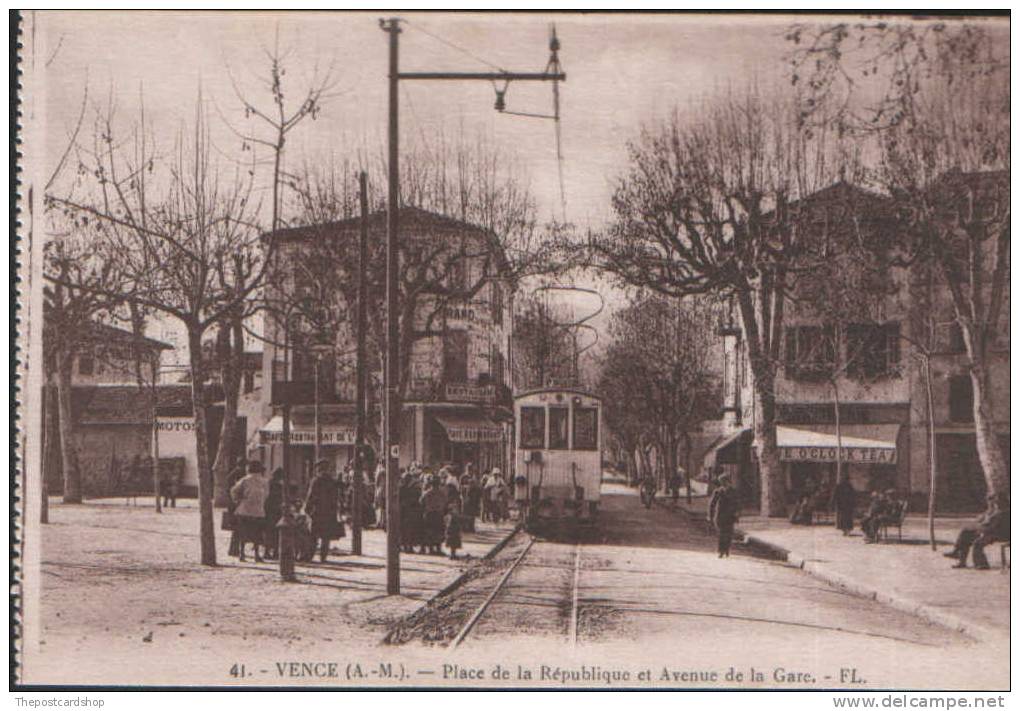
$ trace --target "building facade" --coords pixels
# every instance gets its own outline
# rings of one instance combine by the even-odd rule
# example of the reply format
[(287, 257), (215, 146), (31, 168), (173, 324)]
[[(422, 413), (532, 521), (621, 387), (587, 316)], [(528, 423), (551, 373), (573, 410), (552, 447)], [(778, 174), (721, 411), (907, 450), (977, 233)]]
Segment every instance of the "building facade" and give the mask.
[[(920, 263), (905, 267), (891, 267), (882, 274), (887, 282), (869, 313), (835, 323), (802, 299), (787, 299), (784, 317), (784, 338), (775, 387), (777, 411), (776, 436), (789, 504), (807, 490), (827, 490), (835, 484), (838, 461), (858, 492), (893, 489), (910, 500), (913, 510), (925, 510), (932, 484), (931, 425), (935, 432), (935, 487), (937, 511), (977, 511), (984, 508), (985, 484), (976, 449), (973, 421), (973, 398), (960, 331), (956, 325), (948, 287), (939, 281), (932, 266)], [(734, 479), (745, 505), (757, 506), (760, 499), (760, 475), (751, 441), (755, 420), (752, 377), (742, 328), (732, 312), (720, 322), (718, 333), (723, 345), (723, 414), (716, 426), (722, 430), (704, 457), (705, 475), (726, 472)], [(994, 396), (994, 420), (1003, 453), (1008, 458), (1009, 424), (1009, 328), (1007, 315), (992, 350), (990, 378)], [(882, 198), (844, 185), (855, 201), (855, 213), (883, 214)], [(927, 396), (929, 372), (933, 407), (930, 416)]]
[[(401, 266), (401, 400), (399, 460), (402, 467), (414, 461), (433, 466), (451, 462), (485, 468), (508, 465), (511, 411), (509, 349), (512, 324), (512, 292), (505, 276), (505, 258), (494, 236), (475, 225), (407, 206), (400, 211)], [(341, 467), (353, 459), (355, 436), (356, 351), (355, 290), (356, 269), (347, 264), (318, 271), (328, 288), (317, 282), (315, 267), (303, 271), (299, 265), (325, 259), (318, 246), (326, 242), (357, 246), (361, 220), (355, 219), (281, 231), (271, 236), (276, 267), (268, 280), (272, 287), (271, 301), (280, 305), (265, 321), (267, 345), (263, 357), (263, 425), (256, 444), (267, 467), (283, 465), (283, 409), (280, 383), (285, 383), (291, 404), (290, 471), (307, 478), (313, 462), (316, 437), (316, 384), (318, 380), (320, 456)], [(368, 313), (367, 364), (369, 387), (367, 442), (379, 451), (384, 314), (379, 273), (373, 271)], [(376, 246), (385, 243), (385, 211), (368, 217), (368, 242)], [(314, 307), (332, 312), (318, 321), (304, 316), (298, 300), (310, 296)], [(352, 252), (340, 250), (332, 256), (340, 260)]]

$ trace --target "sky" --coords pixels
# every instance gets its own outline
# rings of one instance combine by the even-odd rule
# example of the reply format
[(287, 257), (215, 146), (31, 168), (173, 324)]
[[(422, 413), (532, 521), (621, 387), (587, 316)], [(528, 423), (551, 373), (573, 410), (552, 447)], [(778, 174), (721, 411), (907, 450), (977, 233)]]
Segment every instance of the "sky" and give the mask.
[[(245, 89), (245, 93), (265, 105), (270, 97), (257, 86), (258, 71), (266, 66), (263, 50), (276, 42), (289, 53), (287, 81), (296, 97), (318, 65), (320, 72), (333, 65), (338, 95), (327, 102), (319, 118), (292, 132), (287, 163), (342, 157), (364, 146), (375, 152), (384, 146), (387, 116), (387, 35), (379, 29), (377, 13), (52, 12), (39, 15), (39, 55), (46, 57), (45, 80), (50, 160), (61, 151), (77, 114), (86, 80), (92, 101), (105, 102), (112, 92), (121, 118), (133, 121), (140, 90), (155, 129), (169, 138), (181, 123), (192, 119), (199, 83), (212, 116), (214, 135), (225, 151), (237, 150), (239, 143), (224, 126), (220, 114), (240, 129), (248, 124), (231, 85), (231, 74)], [(548, 35), (553, 21), (562, 44), (560, 57), (568, 78), (562, 89), (562, 147), (567, 219), (579, 225), (598, 225), (608, 214), (612, 182), (626, 159), (626, 139), (635, 136), (642, 122), (658, 119), (718, 88), (779, 70), (786, 49), (781, 30), (791, 19), (711, 16), (420, 14), (406, 14), (400, 49), (402, 71), (491, 71), (484, 62), (512, 71), (542, 71), (548, 59)], [(560, 197), (553, 121), (502, 115), (493, 110), (495, 94), (490, 82), (402, 82), (400, 97), (403, 141), (433, 133), (481, 135), (513, 156), (517, 165), (529, 178), (543, 216), (560, 215)], [(517, 82), (507, 92), (507, 109), (550, 114), (552, 101), (550, 84)]]
[[(156, 12), (107, 12), (39, 12), (35, 32), (38, 120), (45, 134), (46, 165), (56, 164), (76, 119), (86, 84), (91, 102), (101, 105), (112, 99), (125, 125), (135, 119), (141, 94), (155, 134), (166, 147), (179, 127), (193, 119), (199, 86), (211, 121), (213, 141), (224, 153), (236, 154), (241, 144), (224, 122), (242, 130), (250, 127), (231, 82), (231, 77), (257, 106), (267, 106), (271, 97), (257, 80), (266, 73), (266, 49), (277, 43), (287, 53), (285, 86), (288, 96), (299, 97), (313, 75), (332, 66), (336, 92), (314, 122), (307, 121), (290, 134), (285, 159), (287, 165), (339, 163), (359, 150), (378, 155), (386, 143), (388, 37), (379, 27), (380, 13)], [(783, 82), (788, 45), (783, 32), (796, 16), (484, 13), (412, 13), (401, 15), (400, 58), (402, 71), (542, 71), (547, 63), (550, 26), (554, 22), (561, 44), (560, 59), (568, 78), (561, 88), (562, 144), (566, 219), (582, 228), (599, 228), (611, 215), (612, 185), (627, 163), (626, 144), (644, 124), (666, 118), (673, 109), (686, 110), (714, 92), (756, 81), (761, 87)], [(493, 108), (494, 88), (487, 82), (402, 82), (400, 91), (402, 142), (435, 134), (478, 136), (505, 152), (517, 173), (527, 175), (542, 218), (562, 217), (553, 121), (498, 114)], [(551, 87), (545, 82), (516, 83), (508, 88), (507, 109), (548, 114), (552, 108)], [(599, 283), (611, 305), (620, 294)]]

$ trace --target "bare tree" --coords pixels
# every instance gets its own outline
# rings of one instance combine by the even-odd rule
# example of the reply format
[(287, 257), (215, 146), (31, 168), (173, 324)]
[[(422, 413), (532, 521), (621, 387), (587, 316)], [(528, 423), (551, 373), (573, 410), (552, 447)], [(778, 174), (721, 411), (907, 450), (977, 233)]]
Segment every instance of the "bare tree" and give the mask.
[(557, 308), (537, 294), (517, 300), (515, 306), (513, 356), (515, 386), (524, 389), (543, 386), (564, 381), (572, 375), (575, 352), (571, 315), (562, 308)]
[[(527, 183), (512, 168), (512, 159), (481, 141), (449, 144), (440, 135), (433, 144), (413, 145), (403, 153), (401, 204), (440, 215), (443, 228), (424, 212), (408, 211), (402, 224), (401, 269), (398, 286), (399, 335), (402, 370), (397, 388), (403, 398), (411, 380), (410, 355), (416, 342), (445, 335), (448, 309), (479, 299), (492, 301), (496, 282), (502, 292), (514, 289), (521, 279), (546, 271), (552, 254), (550, 233), (559, 227), (539, 224), (535, 203)], [(285, 277), (313, 293), (321, 293), (323, 301), (342, 305), (336, 312), (344, 316), (355, 313), (356, 302), (358, 229), (354, 222), (339, 230), (335, 222), (352, 217), (357, 204), (356, 182), (352, 161), (323, 169), (306, 168), (293, 184), (297, 200), (295, 221), (306, 236), (301, 263), (287, 268), (294, 273)], [(368, 278), (369, 290), (369, 358), (377, 364), (382, 361), (385, 260), (381, 243), (370, 244)], [(385, 162), (366, 158), (369, 167), (370, 204), (381, 205), (380, 186), (385, 185)], [(379, 225), (380, 212), (373, 214), (374, 225)]]
[(847, 156), (831, 134), (820, 130), (798, 130), (794, 108), (788, 101), (766, 99), (752, 89), (744, 93), (722, 95), (702, 107), (697, 117), (688, 119), (675, 112), (668, 120), (645, 128), (629, 146), (630, 162), (612, 197), (616, 221), (606, 232), (590, 236), (587, 247), (593, 265), (615, 276), (620, 282), (675, 297), (709, 294), (736, 300), (753, 379), (756, 415), (754, 441), (761, 472), (762, 512), (778, 516), (785, 510), (784, 480), (775, 439), (776, 406), (774, 388), (782, 341), (785, 302), (793, 281), (804, 269), (809, 244), (817, 235), (800, 230), (800, 199), (834, 180)]
[(86, 216), (76, 218), (68, 213), (57, 215), (48, 215), (51, 228), (44, 249), (44, 318), (43, 339), (44, 369), (47, 374), (47, 385), (54, 394), (57, 407), (55, 420), (60, 432), (47, 432), (48, 441), (59, 440), (63, 479), (63, 502), (68, 503), (82, 503), (83, 489), (75, 441), (71, 407), (72, 371), (78, 356), (95, 355), (94, 349), (101, 345), (94, 342), (93, 325), (96, 320), (108, 315), (116, 307), (125, 279), (116, 262), (91, 242), (96, 235), (95, 224)]
[(251, 199), (255, 169), (238, 167), (223, 171), (212, 159), (206, 118), (200, 92), (191, 134), (180, 133), (166, 157), (159, 155), (151, 142), (143, 114), (133, 132), (123, 141), (116, 131), (112, 108), (98, 115), (92, 149), (82, 147), (78, 152), (83, 188), (78, 194), (48, 194), (47, 201), (51, 208), (96, 224), (95, 245), (102, 245), (107, 258), (127, 276), (126, 288), (114, 290), (62, 278), (55, 281), (59, 286), (81, 288), (177, 319), (187, 330), (199, 485), (201, 563), (216, 565), (212, 501), (211, 454), (208, 450), (207, 391), (208, 364), (202, 346), (203, 335), (251, 295), (261, 282), (266, 263), (256, 220), (260, 206)]
[[(990, 493), (1009, 492), (1009, 474), (994, 428), (990, 377), (991, 349), (1005, 327), (1003, 315), (1009, 292), (1010, 204), (1010, 121), (1009, 54), (1004, 33), (992, 33), (985, 27), (963, 23), (913, 22), (905, 23), (867, 23), (856, 26), (823, 26), (810, 33), (803, 29), (795, 37), (810, 47), (821, 47), (826, 59), (813, 66), (804, 108), (834, 114), (827, 103), (840, 85), (847, 98), (835, 107), (837, 116), (859, 119), (848, 124), (874, 128), (880, 156), (874, 175), (893, 200), (899, 219), (903, 263), (930, 263), (949, 292), (955, 319), (962, 333), (972, 387), (977, 450)], [(887, 81), (877, 106), (852, 99), (855, 84), (839, 77), (853, 77), (853, 68), (866, 61), (869, 72)]]
[[(632, 444), (635, 438), (653, 443), (660, 475), (664, 485), (678, 468), (681, 449), (687, 458), (685, 469), (690, 470), (691, 441), (690, 433), (704, 420), (715, 416), (719, 408), (719, 384), (711, 366), (714, 334), (713, 330), (715, 309), (706, 297), (687, 297), (681, 300), (668, 298), (653, 293), (636, 298), (630, 305), (614, 314), (608, 330), (613, 340), (606, 353), (600, 384), (610, 425), (616, 427), (618, 436)], [(640, 432), (634, 433), (628, 415), (642, 425)]]
[[(285, 149), (289, 135), (308, 119), (315, 120), (334, 94), (336, 84), (332, 67), (321, 73), (316, 66), (306, 86), (300, 90), (296, 101), (290, 97), (290, 88), (286, 80), (289, 51), (281, 50), (277, 33), (272, 49), (265, 48), (266, 66), (264, 75), (258, 77), (258, 83), (268, 88), (269, 100), (265, 106), (244, 91), (237, 79), (230, 75), (234, 92), (243, 109), (245, 124), (239, 128), (223, 117), (228, 126), (241, 141), (241, 151), (257, 156), (268, 152), (271, 165), (270, 182), (271, 197), (270, 230), (275, 231), (283, 224), (284, 188), (293, 182), (283, 168)], [(234, 294), (234, 307), (225, 311), (216, 326), (215, 360), (224, 392), (224, 411), (218, 449), (213, 466), (215, 504), (224, 507), (228, 502), (227, 482), (239, 426), (238, 411), (243, 372), (245, 332), (245, 321), (259, 311), (279, 306), (263, 299), (240, 298), (250, 278), (240, 257), (236, 254), (233, 259), (217, 264), (216, 270), (221, 289)], [(256, 166), (265, 161), (260, 158), (252, 158)]]

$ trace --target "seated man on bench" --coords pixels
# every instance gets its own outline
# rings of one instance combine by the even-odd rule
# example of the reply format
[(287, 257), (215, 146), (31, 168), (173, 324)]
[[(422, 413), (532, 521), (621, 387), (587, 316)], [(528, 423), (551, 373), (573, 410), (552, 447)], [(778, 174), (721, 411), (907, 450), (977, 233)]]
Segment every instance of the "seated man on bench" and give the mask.
[(966, 562), (968, 554), (973, 549), (973, 560), (975, 569), (986, 570), (990, 567), (984, 552), (984, 546), (997, 541), (1005, 542), (1010, 540), (1009, 502), (1007, 496), (990, 494), (988, 498), (988, 507), (985, 513), (971, 526), (963, 528), (958, 535), (954, 548), (943, 555), (958, 560), (953, 568), (967, 568)]

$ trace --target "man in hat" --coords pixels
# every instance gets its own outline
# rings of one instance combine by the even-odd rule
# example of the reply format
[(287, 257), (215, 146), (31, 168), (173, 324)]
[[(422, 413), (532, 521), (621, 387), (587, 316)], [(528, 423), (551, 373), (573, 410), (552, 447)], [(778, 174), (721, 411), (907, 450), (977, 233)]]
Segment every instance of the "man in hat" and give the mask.
[(330, 462), (323, 458), (316, 462), (315, 469), (316, 473), (311, 482), (304, 506), (305, 513), (311, 518), (311, 535), (319, 547), (320, 561), (326, 562), (331, 541), (339, 535), (338, 516), (338, 507), (339, 493)]
[(717, 486), (712, 494), (709, 505), (709, 519), (718, 532), (718, 554), (720, 558), (729, 557), (735, 524), (738, 518), (739, 507), (735, 490), (730, 486), (730, 476), (724, 473), (718, 477)]

